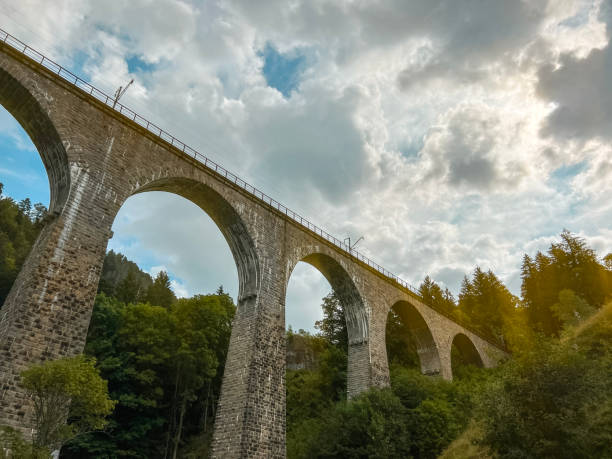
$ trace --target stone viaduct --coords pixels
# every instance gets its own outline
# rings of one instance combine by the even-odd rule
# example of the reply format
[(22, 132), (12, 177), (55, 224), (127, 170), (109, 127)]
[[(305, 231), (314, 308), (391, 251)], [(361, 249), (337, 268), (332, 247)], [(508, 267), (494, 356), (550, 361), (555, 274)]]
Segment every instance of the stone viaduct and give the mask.
[(213, 450), (214, 457), (285, 457), (285, 334), (284, 311), (287, 282), (297, 262), (304, 261), (322, 272), (338, 295), (344, 308), (349, 336), (348, 393), (350, 397), (372, 386), (388, 386), (389, 377), (385, 343), (385, 328), (389, 308), (394, 307), (412, 330), (424, 373), (451, 378), (451, 349), (453, 342), (462, 350), (477, 355), (484, 366), (494, 366), (505, 353), (493, 343), (428, 306), (404, 282), (203, 156), (9, 35), (0, 30), (0, 104), (21, 124), (38, 150), (48, 174), (51, 192), (50, 215), (0, 312), (0, 425), (11, 425), (27, 432), (31, 425), (31, 406), (19, 384), (19, 373), (32, 363), (82, 353), (111, 227), (118, 210), (130, 196), (155, 189), (178, 194), (195, 203), (212, 218), (222, 232), (232, 252), (239, 276), (239, 294), (214, 435)]

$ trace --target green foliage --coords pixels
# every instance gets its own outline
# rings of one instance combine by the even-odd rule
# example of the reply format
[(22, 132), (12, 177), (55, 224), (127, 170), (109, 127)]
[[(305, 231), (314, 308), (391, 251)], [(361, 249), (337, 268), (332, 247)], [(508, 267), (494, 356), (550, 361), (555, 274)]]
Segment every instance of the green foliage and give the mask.
[[(113, 296), (125, 303), (129, 303), (144, 302), (149, 288), (153, 285), (153, 280), (149, 274), (141, 271), (135, 263), (129, 260), (123, 255), (115, 252), (111, 250), (106, 254), (98, 287), (98, 292), (104, 293), (109, 296)], [(161, 305), (154, 302), (151, 304)]]
[(452, 294), (448, 289), (442, 290), (441, 287), (428, 276), (427, 275), (419, 287), (418, 292), (424, 300), (425, 303), (432, 306), (433, 308), (453, 316), (456, 312), (456, 305), (455, 300)]
[(43, 226), (43, 220), (46, 215), (47, 210), (42, 204), (38, 203), (32, 206), (30, 200), (26, 199), (18, 203), (2, 194), (3, 187), (0, 182), (0, 306), (4, 303), (9, 291)]
[(567, 330), (563, 340), (541, 339), (537, 347), (510, 361), (500, 368), (498, 376), (491, 381), (481, 400), (480, 416), (483, 421), (484, 441), (502, 457), (542, 457), (571, 458), (612, 457), (609, 447), (612, 442), (612, 358), (612, 304), (608, 306), (587, 322), (576, 329)]
[(474, 459), (487, 459), (495, 457), (489, 448), (482, 444), (482, 431), (478, 424), (474, 421), (472, 421), (464, 432), (455, 439), (442, 453), (439, 457), (439, 459), (463, 459), (467, 458)]
[(410, 450), (411, 440), (404, 428), (404, 422), (406, 418), (406, 411), (399, 399), (390, 389), (368, 391), (350, 402), (340, 402), (325, 414), (325, 427), (319, 430), (317, 436), (312, 438), (308, 445), (306, 457), (319, 458), (376, 458), (411, 457)]
[[(22, 385), (32, 398), (34, 407), (34, 446), (52, 449), (58, 449), (68, 440), (85, 431), (103, 429), (107, 423), (106, 416), (112, 412), (115, 402), (109, 399), (108, 394), (107, 382), (101, 378), (95, 366), (95, 360), (81, 355), (75, 357), (46, 362), (40, 365), (35, 365), (21, 373)], [(71, 422), (65, 424), (67, 417)]]
[(41, 447), (37, 447), (23, 439), (21, 433), (9, 427), (4, 426), (0, 426), (0, 459), (49, 459), (51, 453), (48, 448)]
[[(564, 324), (563, 318), (567, 319), (569, 311), (563, 311), (568, 301), (567, 296), (565, 306), (559, 295), (564, 290), (570, 290), (585, 303), (598, 309), (612, 293), (612, 270), (599, 262), (594, 251), (588, 247), (583, 239), (573, 235), (565, 229), (561, 234), (561, 242), (551, 244), (547, 255), (538, 252), (533, 260), (525, 254), (522, 267), (522, 290), (523, 300), (527, 308), (530, 327), (549, 336), (558, 335)], [(572, 300), (579, 307), (587, 307), (579, 305)]]
[(342, 349), (347, 349), (348, 345), (348, 336), (344, 314), (344, 311), (339, 298), (334, 291), (323, 298), (322, 308), (323, 310), (323, 319), (315, 322), (315, 328), (320, 331), (318, 333), (330, 343)]
[(332, 344), (321, 336), (313, 336), (301, 330), (298, 334), (288, 331), (288, 347), (292, 348), (296, 342), (311, 348), (315, 357), (315, 363), (311, 368), (295, 370), (288, 370), (286, 376), (286, 393), (287, 451), (288, 457), (303, 457), (309, 444), (309, 439), (319, 426), (325, 424), (320, 418), (321, 414), (331, 408), (333, 404), (346, 398), (346, 378), (347, 356), (346, 350)]
[(98, 358), (100, 371), (108, 380), (111, 393), (119, 402), (109, 423), (113, 435), (94, 433), (78, 437), (63, 449), (62, 457), (161, 457), (177, 451), (196, 434), (205, 439), (210, 437), (215, 406), (220, 392), (221, 380), (235, 308), (231, 299), (226, 293), (218, 295), (199, 295), (189, 299), (180, 299), (169, 308), (147, 304), (127, 304), (101, 293), (97, 296), (85, 352)]
[(560, 291), (558, 297), (559, 301), (551, 306), (552, 313), (564, 327), (576, 325), (594, 312), (595, 308), (590, 305), (582, 298), (578, 296), (570, 289), (565, 289)]
[(327, 424), (320, 417), (322, 413), (327, 411), (336, 403), (346, 399), (346, 390), (348, 338), (343, 309), (336, 295), (332, 293), (322, 299), (323, 319), (314, 325), (321, 332), (314, 336), (302, 330), (296, 333), (290, 329), (287, 333), (287, 347), (288, 369), (286, 375), (286, 411), (287, 433), (286, 441), (288, 457), (308, 457), (311, 439), (320, 427)]
[(435, 458), (467, 424), (471, 410), (472, 398), (465, 386), (450, 383), (437, 378), (423, 376), (418, 371), (395, 365), (392, 370), (392, 387), (387, 389), (372, 389), (349, 401), (341, 401), (321, 410), (318, 419), (310, 419), (301, 423), (292, 442), (288, 444), (288, 457), (329, 458)]
[(466, 276), (463, 281), (459, 297), (458, 310), (471, 322), (474, 327), (489, 335), (503, 340), (506, 322), (511, 322), (518, 305), (518, 299), (514, 297), (492, 271), (483, 272), (478, 266), (474, 271), (471, 280)]
[(316, 369), (310, 370), (288, 370), (286, 376), (287, 398), (287, 421), (289, 431), (292, 425), (302, 419), (317, 417), (321, 410), (329, 406), (335, 402), (346, 398), (346, 374), (347, 354), (336, 348), (328, 345), (326, 349), (322, 351), (318, 359)]
[(160, 271), (157, 275), (153, 283), (149, 288), (146, 295), (146, 301), (152, 304), (162, 306), (167, 308), (176, 301), (176, 297), (173, 292), (170, 285), (170, 279), (165, 271)]
[(386, 330), (386, 343), (387, 357), (390, 364), (396, 364), (411, 368), (420, 368), (420, 363), (416, 345), (412, 334), (407, 325), (402, 320), (399, 314), (392, 308), (388, 314)]

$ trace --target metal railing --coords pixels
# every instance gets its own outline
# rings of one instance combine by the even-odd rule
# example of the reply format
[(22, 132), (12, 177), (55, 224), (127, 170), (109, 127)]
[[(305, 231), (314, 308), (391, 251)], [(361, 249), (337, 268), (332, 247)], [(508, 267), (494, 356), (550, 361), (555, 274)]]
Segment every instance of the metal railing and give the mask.
[[(0, 40), (93, 97), (171, 145), (244, 190), (249, 194), (260, 200), (327, 241), (409, 291), (423, 301), (423, 299), (415, 287), (380, 265), (298, 214), (205, 156), (156, 125), (122, 104), (115, 99), (29, 46), (4, 30), (0, 29)], [(498, 346), (501, 345), (492, 337), (485, 337), (482, 332), (474, 330), (470, 325), (464, 323), (440, 309), (428, 304), (428, 306), (467, 329)]]

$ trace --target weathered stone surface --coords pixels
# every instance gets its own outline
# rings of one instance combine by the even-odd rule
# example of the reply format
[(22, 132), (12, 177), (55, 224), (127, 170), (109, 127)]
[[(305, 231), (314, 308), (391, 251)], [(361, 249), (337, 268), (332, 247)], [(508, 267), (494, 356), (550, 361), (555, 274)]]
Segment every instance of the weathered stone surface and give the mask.
[(0, 103), (15, 117), (33, 139), (48, 172), (51, 186), (51, 217), (35, 245), (0, 312), (0, 422), (26, 430), (31, 426), (30, 404), (19, 384), (19, 373), (30, 364), (82, 352), (112, 222), (122, 204), (133, 194), (154, 190), (172, 192), (189, 199), (210, 215), (226, 238), (236, 263), (239, 276), (239, 295), (215, 428), (213, 451), (215, 457), (285, 457), (285, 369), (284, 310), (287, 282), (297, 262), (304, 261), (321, 271), (338, 294), (345, 310), (349, 339), (348, 395), (353, 396), (372, 386), (388, 386), (389, 380), (384, 331), (389, 309), (396, 304), (415, 335), (424, 372), (451, 378), (450, 352), (454, 337), (460, 334), (472, 343), (486, 367), (495, 364), (503, 353), (493, 345), (419, 301), (415, 295), (182, 152), (9, 47), (0, 44)]

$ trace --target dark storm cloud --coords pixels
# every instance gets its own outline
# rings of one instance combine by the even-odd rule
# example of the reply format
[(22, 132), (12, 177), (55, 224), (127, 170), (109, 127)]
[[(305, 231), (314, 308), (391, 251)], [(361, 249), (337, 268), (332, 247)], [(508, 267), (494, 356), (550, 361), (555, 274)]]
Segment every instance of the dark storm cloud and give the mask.
[[(607, 46), (602, 49), (594, 49), (583, 59), (567, 54), (562, 56), (559, 67), (555, 69), (551, 64), (542, 67), (538, 73), (538, 82), (537, 91), (539, 96), (558, 105), (544, 123), (541, 131), (543, 135), (584, 140), (597, 137), (608, 140), (612, 139), (612, 47), (609, 41)], [(608, 37), (612, 36), (612, 7), (609, 1), (602, 6), (599, 19), (606, 21)]]
[(496, 145), (496, 136), (499, 130), (499, 120), (488, 114), (480, 112), (477, 107), (463, 107), (452, 114), (445, 124), (429, 135), (422, 153), (423, 157), (429, 160), (430, 167), (425, 177), (428, 180), (441, 180), (454, 187), (465, 187), (478, 190), (487, 190), (492, 188), (500, 182), (500, 172), (494, 152)]
[(489, 1), (463, 0), (461, 1), (443, 1), (436, 4), (422, 22), (422, 34), (432, 40), (433, 46), (439, 49), (425, 65), (417, 66), (409, 65), (400, 73), (398, 81), (402, 89), (407, 89), (417, 82), (422, 84), (433, 78), (447, 78), (464, 82), (475, 81), (483, 75), (483, 66), (505, 57), (507, 53), (516, 51), (535, 39), (544, 16), (547, 2), (539, 1), (532, 2), (516, 1)]

